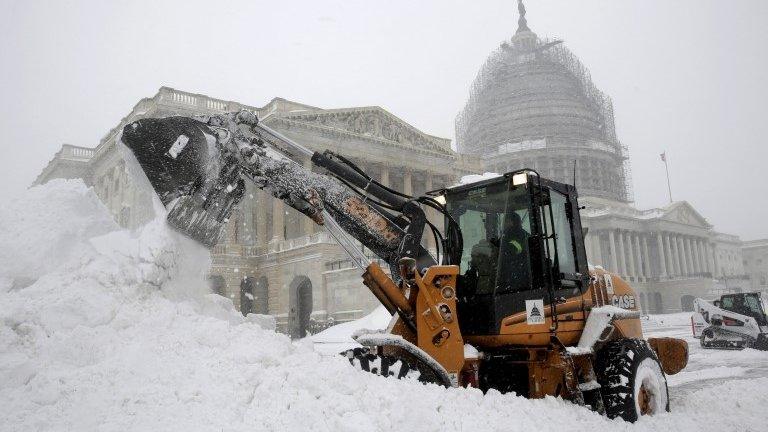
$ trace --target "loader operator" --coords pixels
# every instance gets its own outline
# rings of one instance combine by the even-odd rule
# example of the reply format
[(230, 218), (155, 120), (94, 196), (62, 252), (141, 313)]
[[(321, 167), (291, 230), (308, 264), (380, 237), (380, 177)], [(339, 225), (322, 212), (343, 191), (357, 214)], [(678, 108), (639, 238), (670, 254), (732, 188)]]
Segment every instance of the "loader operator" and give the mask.
[(499, 245), (500, 263), (505, 269), (499, 274), (498, 289), (502, 291), (519, 291), (529, 288), (530, 277), (528, 245), (528, 241), (529, 233), (523, 228), (521, 216), (516, 211), (510, 211), (505, 217), (503, 234)]

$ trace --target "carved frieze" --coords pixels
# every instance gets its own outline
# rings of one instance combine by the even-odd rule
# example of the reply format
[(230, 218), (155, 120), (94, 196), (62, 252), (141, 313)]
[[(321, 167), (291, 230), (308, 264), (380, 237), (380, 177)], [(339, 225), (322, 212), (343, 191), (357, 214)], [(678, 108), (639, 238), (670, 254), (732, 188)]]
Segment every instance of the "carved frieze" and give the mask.
[(681, 203), (667, 213), (663, 218), (664, 219), (687, 225), (709, 228), (708, 222), (702, 217), (687, 203)]
[(436, 143), (427, 136), (380, 109), (365, 109), (358, 110), (294, 114), (285, 115), (285, 118), (295, 121), (331, 128), (382, 139), (419, 148), (446, 153), (451, 153)]

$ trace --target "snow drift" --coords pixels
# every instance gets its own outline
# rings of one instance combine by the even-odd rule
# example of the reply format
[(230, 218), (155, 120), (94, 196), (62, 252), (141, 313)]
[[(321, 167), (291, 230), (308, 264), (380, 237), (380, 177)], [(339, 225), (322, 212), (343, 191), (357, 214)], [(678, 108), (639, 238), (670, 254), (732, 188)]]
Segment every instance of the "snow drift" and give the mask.
[(594, 430), (761, 430), (765, 425), (764, 409), (768, 404), (768, 378), (732, 381), (692, 393), (689, 399), (673, 400), (673, 413), (645, 419), (633, 425), (609, 420), (578, 406), (552, 398), (531, 401), (515, 396), (461, 389), (445, 389), (415, 382), (385, 379), (354, 371), (343, 357), (316, 354), (309, 339), (295, 343), (273, 331), (270, 321), (256, 316), (242, 317), (227, 299), (208, 293), (201, 271), (207, 267), (208, 253), (168, 230), (160, 219), (135, 232), (119, 231), (93, 193), (79, 181), (55, 181), (29, 191), (0, 210), (0, 400), (0, 431), (58, 430), (143, 431), (377, 430), (388, 431), (504, 430), (539, 431)]

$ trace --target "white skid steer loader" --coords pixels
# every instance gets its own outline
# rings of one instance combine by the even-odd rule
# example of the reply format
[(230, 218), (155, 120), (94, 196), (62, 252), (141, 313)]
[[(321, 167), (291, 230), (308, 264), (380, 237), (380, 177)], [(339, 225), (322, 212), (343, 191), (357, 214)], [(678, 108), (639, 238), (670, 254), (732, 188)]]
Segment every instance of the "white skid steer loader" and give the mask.
[(700, 340), (702, 348), (734, 349), (753, 348), (763, 350), (768, 350), (768, 321), (765, 304), (759, 292), (752, 293), (739, 293), (722, 295), (720, 299), (711, 302), (698, 298), (694, 301), (694, 312), (691, 318), (693, 335)]

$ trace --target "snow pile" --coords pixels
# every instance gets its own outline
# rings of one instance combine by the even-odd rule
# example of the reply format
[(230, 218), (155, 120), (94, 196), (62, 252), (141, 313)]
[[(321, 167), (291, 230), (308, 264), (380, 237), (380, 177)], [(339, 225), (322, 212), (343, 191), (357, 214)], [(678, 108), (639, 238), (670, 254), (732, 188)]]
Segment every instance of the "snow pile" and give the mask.
[(31, 282), (62, 264), (76, 258), (87, 239), (116, 230), (117, 226), (106, 212), (102, 211), (103, 206), (95, 194), (79, 182), (63, 181), (55, 181), (43, 188), (37, 187), (31, 188), (25, 192), (26, 196), (25, 200), (13, 199), (0, 206), (0, 219), (3, 227), (0, 231), (0, 267), (4, 276), (15, 279), (19, 283)]
[(388, 312), (384, 306), (379, 306), (369, 314), (357, 320), (335, 325), (316, 334), (311, 337), (315, 350), (322, 353), (329, 354), (337, 354), (351, 348), (360, 347), (361, 345), (354, 341), (352, 335), (363, 330), (367, 330), (372, 333), (385, 330), (390, 322), (392, 317)]
[(679, 313), (663, 314), (652, 314), (647, 316), (647, 321), (645, 324), (652, 327), (687, 327), (690, 331), (692, 312), (677, 312)]
[(31, 189), (26, 197), (8, 204), (0, 214), (0, 222), (6, 231), (0, 238), (0, 351), (0, 431), (52, 430), (179, 431), (343, 430), (423, 431), (478, 430), (562, 431), (567, 430), (761, 430), (764, 426), (764, 409), (768, 404), (768, 378), (734, 381), (699, 390), (684, 401), (673, 398), (673, 413), (643, 420), (634, 425), (606, 419), (583, 408), (552, 398), (531, 401), (512, 395), (442, 387), (381, 378), (352, 370), (345, 358), (316, 354), (309, 339), (297, 343), (240, 315), (227, 299), (207, 293), (201, 272), (207, 267), (208, 254), (167, 229), (159, 220), (136, 232), (120, 231), (110, 223), (106, 209), (99, 205), (92, 193), (79, 182), (62, 181)]

